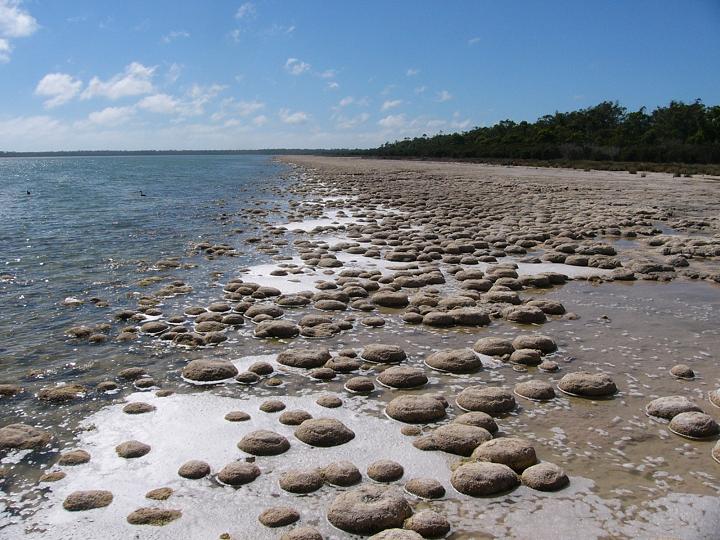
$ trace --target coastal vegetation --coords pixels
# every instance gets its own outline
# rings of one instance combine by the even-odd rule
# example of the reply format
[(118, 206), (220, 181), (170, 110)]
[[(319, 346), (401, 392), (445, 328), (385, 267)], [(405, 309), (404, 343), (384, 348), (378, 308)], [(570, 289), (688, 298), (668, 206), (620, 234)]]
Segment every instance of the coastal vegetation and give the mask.
[(569, 112), (558, 112), (542, 116), (535, 122), (504, 120), (488, 127), (477, 127), (465, 132), (439, 134), (431, 137), (426, 135), (387, 143), (364, 154), (383, 157), (424, 158), (442, 158), (487, 161), (503, 164), (530, 164), (628, 170), (656, 170), (672, 172), (720, 172), (720, 106), (708, 106), (697, 100), (689, 104), (677, 101), (649, 112), (644, 106), (633, 112), (615, 102), (605, 101), (595, 106)]

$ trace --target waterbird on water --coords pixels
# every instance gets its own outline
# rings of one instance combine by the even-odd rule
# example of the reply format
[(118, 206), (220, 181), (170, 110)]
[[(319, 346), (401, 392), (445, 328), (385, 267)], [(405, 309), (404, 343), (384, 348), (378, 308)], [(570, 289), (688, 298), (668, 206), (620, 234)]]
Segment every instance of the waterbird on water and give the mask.
[(146, 196), (141, 189), (139, 192), (140, 196), (144, 196), (142, 197)]
[(31, 192), (28, 190), (26, 190), (27, 195), (31, 195)]

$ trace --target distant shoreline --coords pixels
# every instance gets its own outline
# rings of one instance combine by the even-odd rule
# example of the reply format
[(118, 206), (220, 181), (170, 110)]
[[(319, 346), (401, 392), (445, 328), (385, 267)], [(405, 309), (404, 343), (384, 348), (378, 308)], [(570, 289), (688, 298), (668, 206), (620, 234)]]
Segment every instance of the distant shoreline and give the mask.
[(257, 150), (137, 150), (121, 151), (115, 150), (83, 151), (0, 152), (0, 158), (41, 158), (64, 157), (122, 157), (145, 156), (200, 156), (245, 155), (287, 156), (296, 155), (335, 157), (353, 157), (363, 159), (372, 159), (410, 161), (430, 161), (452, 163), (471, 163), (506, 166), (519, 166), (570, 169), (616, 171), (627, 171), (633, 174), (645, 172), (660, 172), (673, 174), (680, 176), (699, 174), (703, 175), (720, 176), (720, 164), (659, 163), (649, 162), (551, 159), (547, 160), (533, 159), (437, 157), (399, 156), (375, 155), (366, 150), (328, 149), (259, 149)]

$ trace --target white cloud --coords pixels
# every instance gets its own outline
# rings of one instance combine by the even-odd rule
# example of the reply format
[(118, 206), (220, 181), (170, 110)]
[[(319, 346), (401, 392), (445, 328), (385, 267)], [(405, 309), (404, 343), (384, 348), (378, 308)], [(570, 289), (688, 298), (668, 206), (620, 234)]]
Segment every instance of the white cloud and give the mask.
[(410, 77), (418, 75), (420, 72), (420, 70), (418, 69), (412, 68), (408, 68), (406, 72), (406, 76)]
[(235, 18), (241, 19), (254, 16), (256, 13), (256, 9), (255, 5), (251, 2), (246, 2), (241, 5), (238, 9), (235, 14)]
[(344, 97), (346, 98), (341, 99), (339, 103), (339, 107), (345, 107), (354, 103), (355, 99), (351, 96)]
[(287, 124), (294, 125), (306, 123), (309, 118), (309, 115), (302, 111), (291, 112), (289, 109), (284, 108), (279, 111), (279, 116), (282, 121)]
[(261, 127), (267, 123), (268, 122), (268, 118), (264, 115), (259, 115), (255, 117), (254, 117), (252, 121), (255, 126)]
[[(0, 144), (8, 148), (12, 144), (16, 144), (14, 141), (27, 138), (31, 139), (36, 138), (42, 141), (47, 137), (52, 135), (60, 130), (60, 123), (52, 117), (43, 115), (44, 116), (18, 117), (5, 120), (0, 120)], [(40, 142), (37, 147), (42, 147), (46, 142)]]
[(403, 103), (403, 101), (398, 99), (399, 100), (388, 100), (384, 101), (381, 107), (381, 111), (385, 111), (399, 106)]
[(20, 7), (20, 2), (17, 0), (0, 0), (0, 36), (7, 38), (27, 37), (31, 35), (39, 28), (36, 19)]
[(175, 40), (185, 38), (189, 38), (190, 34), (183, 30), (178, 31), (172, 31), (161, 38), (164, 43), (168, 44)]
[(75, 79), (70, 75), (62, 73), (51, 73), (44, 76), (38, 83), (34, 92), (35, 95), (50, 98), (44, 101), (44, 107), (49, 108), (57, 107), (69, 101), (79, 93), (83, 83), (79, 80)]
[(82, 95), (82, 99), (86, 99), (100, 96), (115, 100), (123, 97), (140, 95), (152, 93), (154, 89), (152, 82), (153, 75), (156, 68), (145, 66), (137, 62), (133, 62), (126, 67), (124, 72), (116, 75), (106, 81), (102, 81), (97, 77), (93, 77)]
[(21, 8), (19, 0), (0, 0), (0, 63), (9, 62), (11, 53), (13, 48), (9, 39), (27, 37), (36, 32), (39, 26), (35, 18), (31, 16), (28, 12)]
[(419, 86), (414, 89), (414, 91), (416, 94), (420, 94), (424, 93), (427, 89), (427, 87), (425, 86)]
[(467, 43), (471, 46), (476, 44), (480, 42), (482, 38), (478, 37), (474, 37), (469, 39), (468, 39)]
[(336, 70), (330, 69), (320, 72), (319, 76), (322, 78), (329, 79), (334, 78), (337, 74)]
[(300, 75), (308, 71), (311, 67), (311, 65), (300, 60), (296, 58), (288, 58), (285, 65), (285, 70), (294, 75)]
[(252, 101), (241, 101), (235, 104), (234, 107), (237, 114), (241, 116), (248, 116), (264, 108), (265, 104), (262, 102), (256, 100)]
[(337, 126), (340, 129), (352, 129), (360, 125), (365, 123), (371, 116), (367, 113), (363, 112), (358, 115), (351, 118), (346, 118), (342, 117), (338, 119)]
[(180, 103), (178, 100), (167, 94), (162, 94), (162, 93), (145, 97), (136, 105), (141, 109), (160, 114), (172, 114), (177, 113)]
[(126, 107), (108, 107), (99, 111), (92, 112), (88, 116), (88, 120), (93, 124), (101, 126), (106, 126), (110, 127), (119, 125), (126, 122), (128, 120), (135, 114), (135, 108), (131, 106)]
[(229, 34), (229, 35), (234, 42), (238, 43), (240, 40), (242, 34), (240, 30), (241, 29), (233, 29)]
[(166, 81), (170, 84), (175, 83), (179, 78), (181, 74), (183, 67), (182, 65), (176, 63), (172, 63), (169, 67), (165, 76)]
[(401, 114), (397, 115), (388, 115), (377, 122), (382, 127), (386, 129), (397, 129), (405, 127), (406, 123), (405, 115)]
[(332, 81), (327, 84), (327, 88), (331, 90), (335, 90), (339, 88), (340, 85), (336, 82), (334, 81)]
[(0, 38), (0, 63), (9, 62), (10, 58), (10, 52), (13, 50), (8, 40)]
[(437, 93), (437, 100), (440, 102), (445, 102), (449, 101), (453, 99), (453, 95), (449, 92), (447, 90), (443, 90)]

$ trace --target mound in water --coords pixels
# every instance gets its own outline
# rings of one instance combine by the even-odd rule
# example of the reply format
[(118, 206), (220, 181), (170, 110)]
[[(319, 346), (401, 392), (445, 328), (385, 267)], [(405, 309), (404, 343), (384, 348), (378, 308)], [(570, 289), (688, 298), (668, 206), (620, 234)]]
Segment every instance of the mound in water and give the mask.
[(341, 493), (333, 500), (328, 511), (327, 517), (332, 525), (342, 530), (353, 534), (368, 535), (387, 529), (402, 527), (404, 521), (412, 515), (412, 509), (400, 492), (396, 488), (373, 485), (366, 485)]

